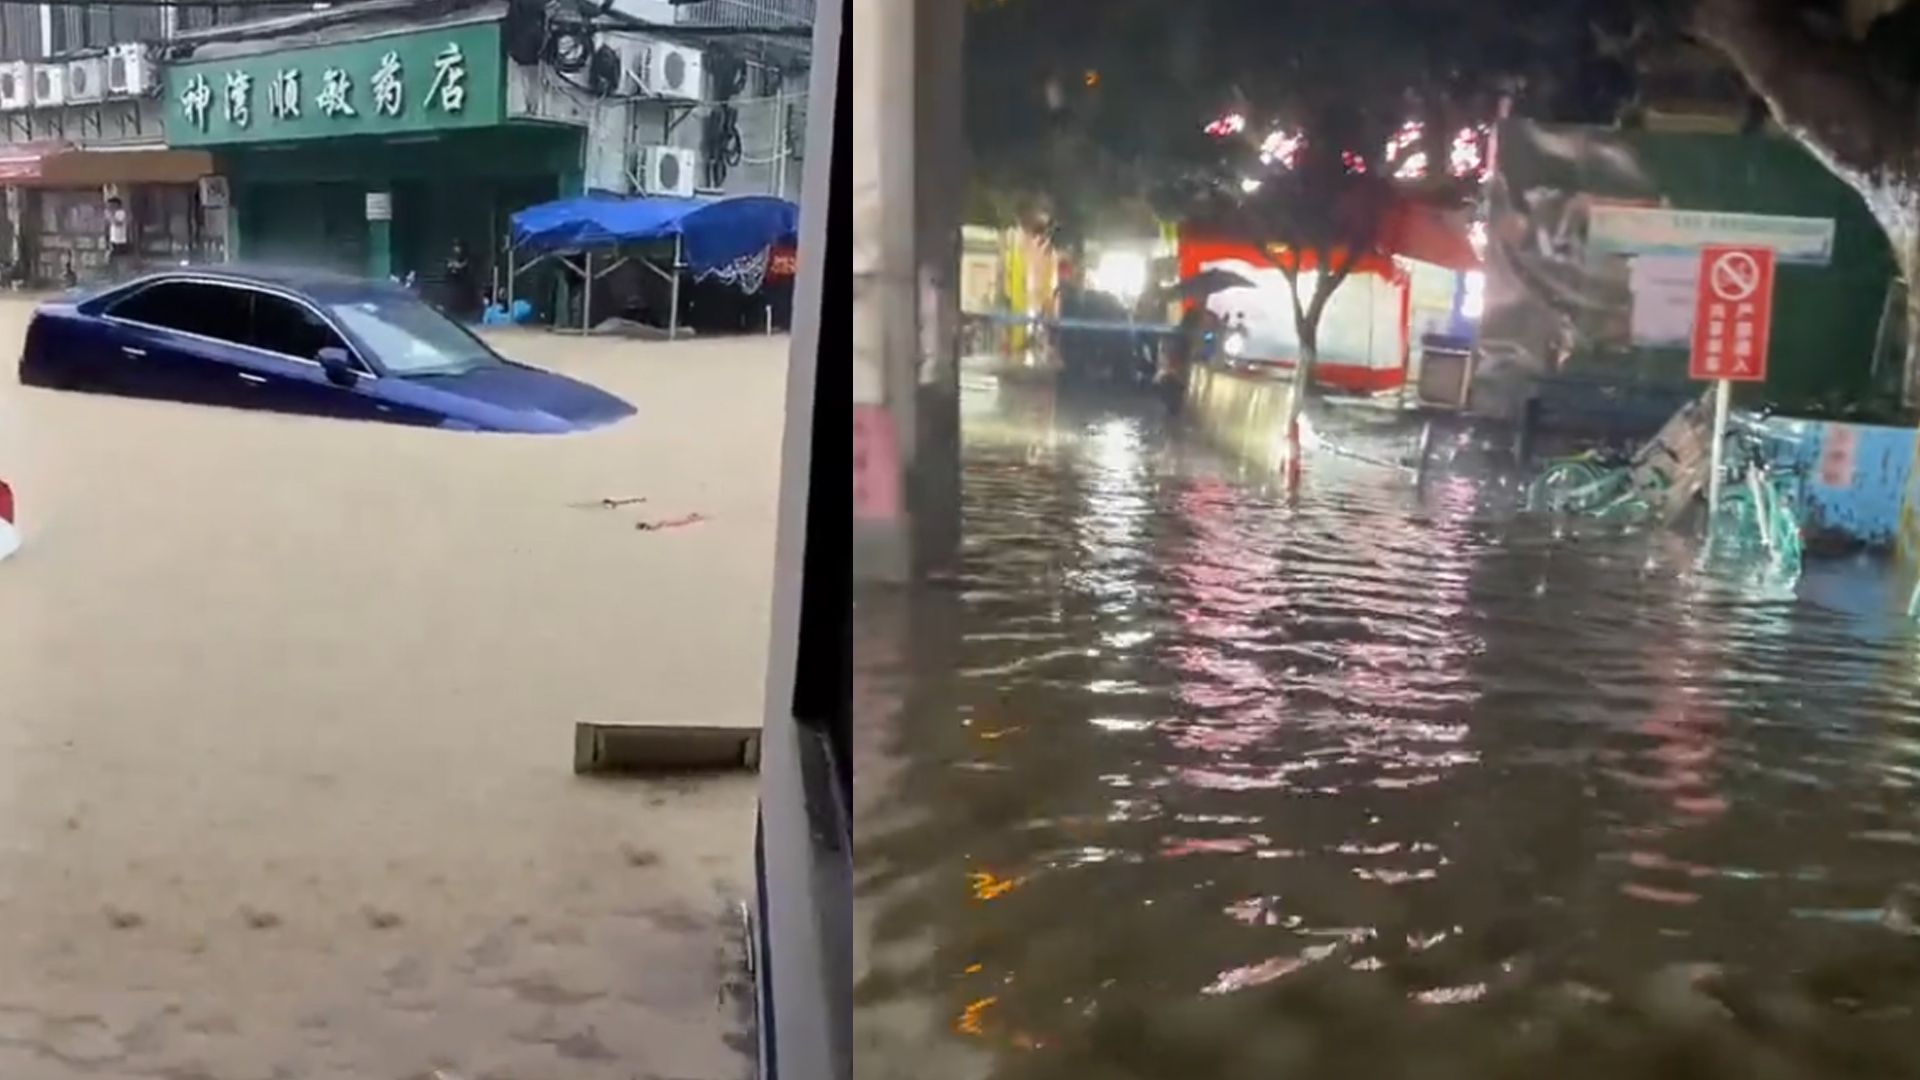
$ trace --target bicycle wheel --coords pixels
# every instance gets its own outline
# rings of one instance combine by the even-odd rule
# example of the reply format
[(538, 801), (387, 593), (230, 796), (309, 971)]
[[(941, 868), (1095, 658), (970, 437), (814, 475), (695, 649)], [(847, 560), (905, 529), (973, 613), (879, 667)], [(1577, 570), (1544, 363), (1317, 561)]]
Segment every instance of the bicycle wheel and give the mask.
[(1713, 531), (1713, 546), (1720, 549), (1744, 552), (1762, 550), (1765, 546), (1760, 515), (1751, 495), (1744, 487), (1734, 486), (1723, 491), (1719, 504), (1714, 510)]
[(1530, 509), (1541, 512), (1558, 513), (1578, 512), (1579, 507), (1571, 504), (1580, 493), (1592, 487), (1602, 477), (1599, 469), (1587, 461), (1570, 460), (1553, 463), (1529, 485), (1528, 504)]
[(1636, 494), (1629, 494), (1613, 500), (1599, 509), (1598, 515), (1602, 520), (1625, 523), (1635, 523), (1643, 521), (1651, 515), (1651, 506), (1645, 499)]
[(1589, 461), (1556, 461), (1528, 487), (1526, 506), (1548, 513), (1583, 513), (1595, 509), (1613, 495), (1615, 475)]
[(1797, 573), (1802, 565), (1804, 556), (1802, 535), (1799, 521), (1792, 511), (1776, 498), (1772, 505), (1769, 526), (1770, 533), (1773, 539), (1773, 551), (1781, 569)]

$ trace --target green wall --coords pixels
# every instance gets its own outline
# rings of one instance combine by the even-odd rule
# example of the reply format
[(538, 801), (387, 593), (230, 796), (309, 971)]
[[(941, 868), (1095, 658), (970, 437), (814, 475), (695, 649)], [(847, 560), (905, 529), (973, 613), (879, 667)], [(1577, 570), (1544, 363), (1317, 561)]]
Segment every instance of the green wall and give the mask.
[(516, 177), (578, 173), (582, 167), (583, 133), (579, 128), (529, 123), (504, 125), (477, 131), (388, 138), (350, 137), (258, 147), (222, 147), (216, 152), (220, 169), (234, 183), (386, 179), (440, 179), (454, 181), (472, 177)]
[(1644, 390), (1648, 400), (1662, 401), (1687, 388), (1686, 349), (1678, 344), (1636, 344), (1632, 334), (1633, 296), (1630, 263), (1618, 254), (1588, 248), (1591, 209), (1609, 202), (1674, 210), (1824, 219), (1833, 221), (1831, 258), (1826, 265), (1778, 265), (1767, 382), (1736, 387), (1736, 401), (1770, 404), (1796, 414), (1833, 416), (1865, 407), (1872, 416), (1898, 411), (1899, 350), (1878, 343), (1899, 340), (1900, 325), (1881, 326), (1896, 268), (1886, 240), (1858, 194), (1785, 135), (1657, 133), (1513, 120), (1500, 125), (1488, 204), (1488, 302), (1479, 330), (1473, 406), (1476, 413), (1513, 417), (1533, 394), (1583, 394), (1596, 383), (1618, 387), (1622, 400)]
[[(455, 236), (465, 240), (484, 280), (511, 212), (545, 200), (578, 193), (583, 136), (578, 129), (541, 125), (513, 125), (475, 131), (403, 139), (345, 138), (264, 148), (228, 147), (219, 154), (219, 169), (230, 178), (238, 226), (235, 249), (241, 260), (324, 265), (351, 272), (435, 275)], [(390, 227), (365, 221), (365, 195), (373, 191), (391, 192), (393, 217)]]
[[(1836, 226), (1833, 261), (1826, 267), (1781, 264), (1777, 268), (1769, 372), (1764, 388), (1739, 388), (1742, 397), (1763, 398), (1792, 407), (1835, 398), (1861, 399), (1872, 394), (1873, 351), (1888, 288), (1896, 269), (1886, 238), (1858, 195), (1793, 140), (1777, 135), (1706, 135), (1633, 133), (1622, 136), (1667, 203), (1678, 208), (1834, 218)], [(1685, 380), (1686, 356), (1683, 350), (1639, 349), (1638, 363), (1649, 376)]]

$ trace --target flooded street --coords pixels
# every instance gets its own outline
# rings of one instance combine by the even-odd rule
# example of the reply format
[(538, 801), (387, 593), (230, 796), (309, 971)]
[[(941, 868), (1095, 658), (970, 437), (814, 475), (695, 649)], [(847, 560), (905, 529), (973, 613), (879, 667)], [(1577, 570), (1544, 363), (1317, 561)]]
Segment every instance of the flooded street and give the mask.
[(958, 579), (911, 598), (862, 597), (855, 625), (861, 965), (856, 1026), (864, 1077), (1108, 1078), (1625, 1076), (1808, 1077), (1920, 1075), (1920, 712), (1913, 633), (1885, 569), (1859, 559), (1811, 566), (1796, 596), (1764, 595), (1699, 572), (1689, 544), (1673, 536), (1567, 535), (1511, 516), (1499, 488), (1445, 471), (1420, 487), (1392, 469), (1316, 455), (1295, 499), (1169, 431), (1144, 405), (1087, 404), (975, 379), (969, 392), (965, 551)]
[[(19, 1077), (321, 1078), (519, 1080), (653, 1076), (732, 1080), (751, 1071), (737, 903), (751, 895), (755, 779), (746, 775), (615, 783), (571, 774), (575, 721), (759, 725), (787, 342), (773, 337), (663, 345), (514, 331), (493, 338), (506, 355), (582, 377), (632, 401), (637, 417), (580, 437), (490, 436), (31, 390), (11, 378), (28, 305), (0, 301), (0, 473), (16, 488), (24, 547), (0, 569), (0, 1076)], [(644, 532), (638, 524), (698, 514), (688, 527)]]

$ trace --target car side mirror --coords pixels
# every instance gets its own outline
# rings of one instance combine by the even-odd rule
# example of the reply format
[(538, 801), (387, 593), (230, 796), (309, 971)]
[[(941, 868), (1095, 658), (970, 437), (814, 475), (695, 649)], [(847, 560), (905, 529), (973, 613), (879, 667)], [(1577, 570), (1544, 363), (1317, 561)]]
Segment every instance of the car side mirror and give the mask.
[(329, 381), (337, 386), (351, 387), (357, 384), (359, 377), (346, 350), (337, 346), (329, 346), (319, 350), (315, 358), (324, 370)]

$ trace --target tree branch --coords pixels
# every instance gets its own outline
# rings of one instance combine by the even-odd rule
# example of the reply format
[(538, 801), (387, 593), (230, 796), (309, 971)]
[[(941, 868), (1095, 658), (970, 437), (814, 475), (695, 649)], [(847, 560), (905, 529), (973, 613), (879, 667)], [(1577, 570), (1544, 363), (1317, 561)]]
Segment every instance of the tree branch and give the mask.
[(1758, 94), (1768, 101), (1780, 122), (1830, 163), (1868, 176), (1912, 179), (1916, 174), (1916, 123), (1908, 102), (1895, 100), (1872, 82), (1866, 50), (1856, 44), (1820, 36), (1781, 5), (1765, 0), (1701, 0), (1695, 15), (1695, 33), (1727, 55)]

